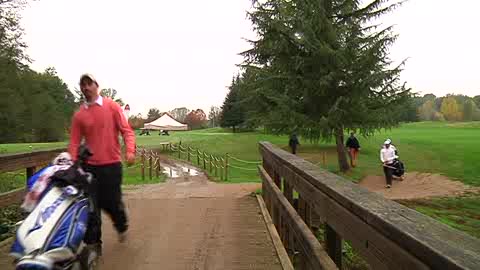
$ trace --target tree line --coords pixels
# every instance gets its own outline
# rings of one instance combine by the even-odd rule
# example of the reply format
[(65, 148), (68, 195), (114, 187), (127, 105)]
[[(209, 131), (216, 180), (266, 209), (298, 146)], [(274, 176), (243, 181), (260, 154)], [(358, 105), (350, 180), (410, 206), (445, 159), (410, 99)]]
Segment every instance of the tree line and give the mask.
[(465, 95), (456, 95), (450, 94), (443, 97), (437, 97), (432, 94), (428, 94), (421, 97), (416, 97), (411, 100), (410, 107), (410, 114), (414, 117), (407, 117), (406, 121), (449, 121), (453, 122), (458, 121), (480, 121), (480, 94), (474, 97), (470, 97)]
[[(33, 70), (30, 66), (32, 60), (25, 52), (27, 45), (22, 39), (24, 33), (20, 24), (20, 12), (28, 2), (23, 0), (0, 0), (0, 97), (0, 143), (41, 142), (64, 141), (67, 137), (72, 115), (84, 101), (83, 95), (79, 89), (70, 90), (68, 86), (58, 75), (54, 67), (50, 67), (41, 72)], [(114, 89), (108, 88), (100, 90), (102, 96), (111, 98), (122, 106), (124, 105), (122, 99), (117, 96), (118, 92)]]
[(149, 123), (154, 121), (161, 117), (165, 113), (167, 113), (173, 118), (180, 123), (187, 124), (189, 128), (193, 130), (198, 129), (209, 128), (216, 127), (220, 125), (220, 108), (215, 106), (211, 106), (208, 116), (206, 114), (202, 109), (190, 110), (186, 107), (182, 107), (176, 108), (170, 111), (162, 113), (158, 108), (150, 108), (145, 119), (141, 114), (138, 114), (129, 118), (129, 123), (133, 129), (138, 129), (143, 127), (145, 123)]
[(64, 140), (69, 122), (75, 107), (75, 97), (64, 82), (58, 76), (54, 68), (48, 68), (42, 72), (33, 71), (29, 66), (31, 60), (25, 53), (26, 44), (22, 41), (23, 31), (19, 23), (20, 19), (19, 12), (25, 5), (25, 1), (9, 0), (0, 0), (0, 97), (0, 143), (27, 142), (46, 142)]
[(348, 131), (355, 131), (366, 137), (381, 129), (395, 126), (402, 121), (404, 107), (413, 96), (411, 90), (399, 79), (404, 63), (395, 66), (389, 56), (389, 49), (397, 37), (391, 26), (382, 26), (379, 22), (382, 16), (401, 6), (402, 1), (375, 0), (363, 5), (357, 0), (329, 0), (325, 1), (311, 0), (253, 0), (252, 10), (248, 14), (258, 38), (250, 41), (251, 48), (242, 53), (244, 60), (241, 65), (241, 72), (233, 78), (222, 108), (221, 125), (225, 127), (244, 127), (248, 128), (263, 127), (269, 132), (277, 134), (286, 134), (297, 133), (314, 142), (335, 140), (337, 147), (338, 160), (340, 171), (349, 170), (344, 144), (344, 134)]

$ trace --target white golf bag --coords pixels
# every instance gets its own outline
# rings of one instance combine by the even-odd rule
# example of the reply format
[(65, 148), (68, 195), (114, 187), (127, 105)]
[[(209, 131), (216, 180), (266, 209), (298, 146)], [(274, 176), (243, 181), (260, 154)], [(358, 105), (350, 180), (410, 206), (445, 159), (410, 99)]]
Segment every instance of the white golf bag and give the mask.
[[(24, 221), (19, 226), (16, 233), (16, 238), (11, 248), (10, 254), (15, 258), (15, 266), (17, 270), (36, 269), (42, 270), (65, 269), (93, 269), (96, 262), (95, 254), (86, 249), (83, 242), (88, 222), (89, 214), (93, 209), (94, 205), (88, 195), (89, 184), (94, 180), (91, 174), (84, 172), (83, 167), (85, 161), (91, 154), (86, 147), (80, 147), (78, 161), (66, 169), (57, 171), (51, 176), (47, 186), (42, 192), (36, 205)], [(43, 172), (39, 172), (31, 178), (35, 180)], [(29, 188), (34, 184), (29, 181)]]

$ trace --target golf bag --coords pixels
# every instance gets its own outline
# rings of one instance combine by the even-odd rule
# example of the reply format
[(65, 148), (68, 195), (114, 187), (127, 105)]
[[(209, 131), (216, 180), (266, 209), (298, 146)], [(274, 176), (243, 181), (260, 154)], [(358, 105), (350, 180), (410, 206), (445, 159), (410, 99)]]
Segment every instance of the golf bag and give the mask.
[(395, 168), (393, 171), (393, 175), (397, 177), (401, 177), (403, 176), (405, 172), (405, 168), (403, 162), (396, 158), (391, 166)]
[[(60, 269), (93, 269), (96, 262), (96, 254), (86, 249), (83, 240), (87, 227), (89, 215), (93, 210), (94, 205), (89, 196), (90, 183), (95, 180), (91, 174), (84, 172), (83, 167), (86, 160), (92, 155), (86, 147), (80, 146), (77, 162), (63, 170), (59, 170), (50, 176), (47, 186), (41, 193), (38, 201), (31, 212), (19, 226), (16, 233), (16, 238), (11, 248), (10, 254), (15, 258), (14, 262), (16, 270), (37, 269), (43, 270)], [(36, 180), (43, 170), (31, 177)], [(28, 190), (34, 184), (29, 181)]]

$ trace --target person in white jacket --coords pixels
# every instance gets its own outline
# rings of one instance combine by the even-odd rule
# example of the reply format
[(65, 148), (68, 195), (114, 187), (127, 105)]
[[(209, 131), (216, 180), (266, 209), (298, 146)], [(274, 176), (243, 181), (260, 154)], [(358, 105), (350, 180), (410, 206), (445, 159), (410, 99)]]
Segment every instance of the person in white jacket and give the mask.
[(386, 179), (386, 188), (391, 188), (393, 175), (393, 170), (394, 168), (392, 166), (394, 161), (397, 157), (393, 148), (391, 148), (391, 141), (387, 140), (384, 144), (384, 148), (381, 149), (380, 154), (380, 159), (383, 165), (384, 172)]
[(391, 147), (395, 152), (396, 155), (398, 155), (398, 151), (394, 144), (393, 144), (391, 139), (389, 137), (386, 141), (387, 143), (388, 141), (390, 145), (390, 149)]

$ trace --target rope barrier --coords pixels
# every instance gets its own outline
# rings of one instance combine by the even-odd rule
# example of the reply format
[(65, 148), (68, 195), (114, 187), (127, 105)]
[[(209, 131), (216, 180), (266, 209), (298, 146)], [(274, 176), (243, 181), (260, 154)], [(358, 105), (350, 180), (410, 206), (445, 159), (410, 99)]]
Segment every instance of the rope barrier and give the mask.
[(131, 166), (126, 167), (124, 168), (128, 170), (129, 169), (134, 169), (142, 166), (144, 165), (140, 163), (140, 164), (132, 166)]
[(256, 171), (259, 169), (255, 168), (256, 169), (245, 168), (239, 167), (229, 164), (229, 167), (242, 170), (251, 171)]
[(229, 156), (230, 158), (239, 162), (245, 163), (248, 164), (260, 164), (263, 162), (261, 161), (247, 161), (236, 158), (233, 156)]

